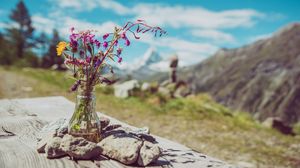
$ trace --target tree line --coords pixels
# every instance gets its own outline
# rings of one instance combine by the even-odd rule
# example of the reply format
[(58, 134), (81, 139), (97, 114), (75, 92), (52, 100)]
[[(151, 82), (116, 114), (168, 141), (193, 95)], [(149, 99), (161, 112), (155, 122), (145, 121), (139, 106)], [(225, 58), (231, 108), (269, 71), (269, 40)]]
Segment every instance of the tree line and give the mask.
[(33, 28), (31, 17), (27, 8), (24, 2), (20, 0), (17, 4), (15, 8), (10, 12), (9, 18), (11, 22), (8, 27), (0, 31), (0, 65), (6, 65), (38, 67), (47, 68), (54, 67), (57, 69), (63, 69), (63, 57), (56, 57), (56, 46), (59, 41), (61, 41), (58, 31), (54, 29), (52, 34), (49, 38), (44, 32), (38, 33), (36, 32), (34, 26)]

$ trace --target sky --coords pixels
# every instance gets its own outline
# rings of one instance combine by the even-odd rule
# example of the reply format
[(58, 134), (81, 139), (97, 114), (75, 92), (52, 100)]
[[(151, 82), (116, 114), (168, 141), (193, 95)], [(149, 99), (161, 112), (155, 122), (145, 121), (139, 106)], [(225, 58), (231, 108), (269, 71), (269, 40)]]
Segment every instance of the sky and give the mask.
[[(131, 46), (125, 49), (123, 53), (124, 66), (130, 66), (133, 62), (137, 62), (150, 47), (154, 48), (159, 52), (162, 57), (167, 58), (175, 54), (178, 55), (181, 66), (186, 66), (197, 63), (207, 58), (215, 53), (219, 48), (237, 48), (251, 43), (257, 40), (267, 38), (282, 27), (294, 22), (300, 22), (300, 1), (296, 0), (198, 0), (166, 0), (162, 1), (154, 0), (62, 0), (24, 0), (25, 4), (28, 8), (37, 34), (44, 32), (50, 36), (55, 27), (63, 38), (68, 38), (70, 26), (78, 30), (95, 29), (100, 35), (112, 31), (114, 26), (122, 26), (128, 21), (133, 21), (137, 19), (144, 19), (149, 25), (159, 26), (166, 30), (168, 34), (160, 38), (155, 38), (149, 35), (143, 35), (140, 40), (132, 40)], [(8, 17), (12, 9), (14, 9), (19, 0), (1, 0), (0, 7), (0, 31), (12, 25)]]

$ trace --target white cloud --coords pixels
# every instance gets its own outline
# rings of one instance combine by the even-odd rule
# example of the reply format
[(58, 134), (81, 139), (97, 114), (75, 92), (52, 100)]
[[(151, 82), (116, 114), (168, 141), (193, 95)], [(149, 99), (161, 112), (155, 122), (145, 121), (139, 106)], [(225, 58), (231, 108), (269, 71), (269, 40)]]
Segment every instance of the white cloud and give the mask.
[(205, 9), (200, 7), (182, 6), (174, 6), (158, 4), (142, 3), (137, 4), (132, 7), (128, 7), (121, 4), (113, 0), (89, 0), (89, 3), (83, 0), (75, 0), (71, 1), (67, 0), (52, 0), (57, 1), (59, 6), (63, 8), (71, 7), (77, 10), (90, 10), (99, 7), (111, 10), (118, 14), (123, 15), (134, 15), (136, 19), (143, 19), (152, 24), (164, 26), (169, 26), (175, 28), (188, 27), (210, 29), (230, 28), (243, 27), (251, 27), (256, 23), (256, 19), (264, 17), (264, 14), (252, 9), (246, 9), (226, 10), (218, 12)]
[(263, 16), (264, 15), (254, 10), (249, 9), (233, 10), (229, 10), (218, 12), (208, 10), (203, 8), (197, 7), (170, 6), (164, 6), (157, 4), (139, 4), (134, 7), (132, 11), (135, 12), (137, 18), (145, 19), (148, 22), (152, 24), (174, 27), (174, 28), (187, 27), (199, 28), (212, 29), (229, 28), (244, 27), (249, 27), (255, 24), (255, 19)]
[[(76, 30), (86, 30), (88, 29), (97, 30), (98, 34), (103, 34), (109, 32), (111, 32), (116, 25), (117, 27), (117, 24), (113, 22), (108, 21), (101, 24), (88, 22), (86, 21), (76, 19), (66, 16), (59, 16), (59, 18), (56, 14), (55, 17), (51, 18), (53, 17), (48, 18), (38, 14), (32, 16), (33, 24), (37, 31), (42, 31), (50, 35), (55, 27), (63, 37), (67, 37), (70, 33), (70, 28), (75, 26)], [(55, 18), (57, 19), (52, 19)]]
[(131, 12), (132, 11), (128, 8), (124, 6), (119, 3), (112, 0), (98, 0), (99, 5), (103, 8), (112, 10), (116, 12), (118, 14), (122, 14), (120, 15), (126, 14), (130, 14)]
[(52, 1), (62, 8), (71, 8), (76, 10), (77, 11), (89, 11), (94, 9), (98, 7), (115, 11), (117, 14), (121, 14), (121, 15), (130, 13), (130, 9), (124, 6), (119, 3), (112, 0), (89, 0), (87, 4), (87, 1), (85, 0), (50, 0)]
[(70, 8), (74, 9), (78, 11), (88, 11), (93, 9), (97, 7), (98, 6), (96, 2), (96, 0), (89, 0), (88, 2), (85, 0), (49, 0), (53, 3), (58, 5), (59, 7), (64, 8)]
[(113, 22), (110, 21), (102, 23), (102, 24), (93, 23), (81, 20), (76, 19), (70, 17), (66, 17), (62, 18), (62, 24), (64, 24), (59, 27), (63, 27), (59, 30), (63, 35), (67, 36), (71, 32), (69, 31), (71, 27), (75, 27), (76, 30), (96, 30), (98, 34), (103, 34), (109, 32), (111, 32), (116, 25), (117, 27), (117, 24)]
[(212, 30), (206, 29), (208, 30), (203, 30), (199, 29), (201, 30), (193, 30), (192, 29), (191, 34), (194, 36), (202, 38), (210, 39), (214, 41), (215, 42), (222, 43), (227, 42), (231, 43), (235, 42), (235, 39), (231, 34), (225, 33), (221, 31), (210, 29)]
[(51, 34), (53, 30), (55, 27), (55, 20), (44, 17), (38, 14), (32, 16), (33, 26), (34, 28), (35, 26), (36, 30), (46, 32), (44, 33)]

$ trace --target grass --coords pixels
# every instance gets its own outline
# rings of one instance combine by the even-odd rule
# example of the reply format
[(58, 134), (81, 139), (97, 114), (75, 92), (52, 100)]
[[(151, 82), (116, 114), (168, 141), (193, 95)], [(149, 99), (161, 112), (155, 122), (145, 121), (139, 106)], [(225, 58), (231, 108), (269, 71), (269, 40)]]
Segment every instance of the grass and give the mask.
[[(152, 133), (186, 145), (193, 149), (224, 160), (231, 163), (236, 164), (243, 162), (251, 163), (255, 167), (300, 167), (300, 137), (284, 136), (276, 131), (263, 127), (249, 116), (248, 113), (239, 112), (235, 112), (217, 103), (207, 94), (201, 94), (183, 99), (167, 99), (159, 95), (150, 95), (143, 97), (133, 97), (126, 99), (119, 99), (114, 97), (112, 88), (108, 87), (100, 87), (96, 89), (97, 99), (97, 110), (130, 124), (138, 127), (149, 126)], [(0, 98), (13, 98), (45, 96), (51, 96), (60, 95), (74, 101), (75, 97), (75, 93), (70, 93), (67, 91), (73, 82), (64, 72), (59, 72), (48, 70), (24, 68), (22, 69), (10, 67), (0, 67)], [(28, 89), (29, 86), (32, 90)]]

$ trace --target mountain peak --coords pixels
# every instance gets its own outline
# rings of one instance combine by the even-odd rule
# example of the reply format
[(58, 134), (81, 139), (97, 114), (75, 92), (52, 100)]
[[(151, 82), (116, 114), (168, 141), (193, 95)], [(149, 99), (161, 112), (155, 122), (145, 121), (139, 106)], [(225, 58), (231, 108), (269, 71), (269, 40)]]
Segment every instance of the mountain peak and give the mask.
[(273, 35), (276, 35), (274, 36), (284, 35), (286, 33), (291, 33), (295, 31), (298, 32), (300, 32), (300, 24), (299, 22), (296, 22), (289, 24), (281, 29)]
[(142, 58), (139, 62), (140, 67), (143, 66), (151, 65), (151, 64), (159, 62), (163, 59), (162, 58), (157, 51), (156, 48), (152, 47), (150, 47), (145, 53)]

